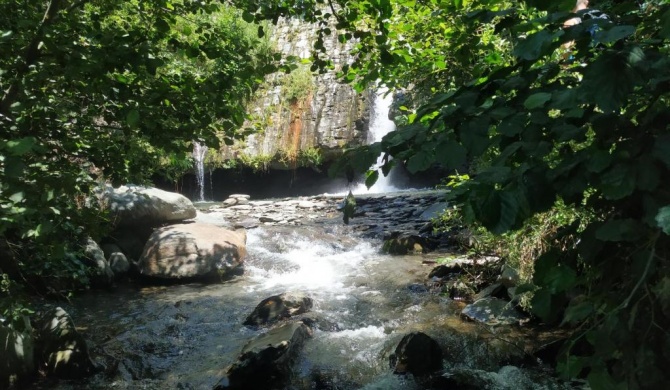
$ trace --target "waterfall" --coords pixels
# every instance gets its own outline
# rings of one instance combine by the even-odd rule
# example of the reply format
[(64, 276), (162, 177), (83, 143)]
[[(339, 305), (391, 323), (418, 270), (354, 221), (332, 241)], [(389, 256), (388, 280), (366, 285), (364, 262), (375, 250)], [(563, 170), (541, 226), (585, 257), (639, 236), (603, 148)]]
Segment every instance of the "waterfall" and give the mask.
[(205, 199), (204, 193), (205, 183), (204, 160), (206, 154), (208, 149), (207, 146), (201, 144), (196, 141), (193, 141), (193, 152), (192, 154), (195, 162), (196, 184), (197, 182), (198, 194), (197, 201), (204, 201)]
[[(369, 128), (369, 138), (371, 143), (380, 142), (385, 135), (395, 130), (395, 125), (393, 121), (389, 119), (389, 113), (391, 105), (393, 101), (393, 95), (387, 91), (384, 87), (375, 92), (375, 98), (372, 106), (370, 123)], [(381, 172), (381, 167), (384, 163), (383, 160), (384, 154), (382, 153), (377, 159), (376, 163), (371, 169), (380, 169), (380, 174), (376, 183), (369, 189), (363, 184), (359, 184), (351, 191), (356, 194), (394, 192), (400, 189), (393, 185), (391, 180), (392, 172), (385, 176)]]

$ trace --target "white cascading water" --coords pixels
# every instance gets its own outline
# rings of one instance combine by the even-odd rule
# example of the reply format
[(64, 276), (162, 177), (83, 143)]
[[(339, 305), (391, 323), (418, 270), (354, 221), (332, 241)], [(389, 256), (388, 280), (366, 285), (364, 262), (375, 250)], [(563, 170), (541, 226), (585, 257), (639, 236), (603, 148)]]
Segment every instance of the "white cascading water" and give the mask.
[(196, 141), (193, 141), (193, 151), (192, 153), (195, 163), (196, 182), (198, 190), (198, 196), (197, 201), (205, 201), (204, 189), (205, 185), (204, 164), (204, 159), (208, 149), (207, 146), (203, 145)]
[[(380, 142), (385, 135), (395, 130), (395, 125), (393, 121), (389, 119), (389, 113), (391, 105), (393, 101), (393, 93), (387, 93), (386, 88), (381, 88), (375, 93), (375, 97), (372, 108), (372, 114), (369, 127), (370, 139), (370, 143)], [(381, 193), (394, 192), (400, 190), (391, 183), (391, 175), (384, 176), (380, 169), (380, 174), (376, 183), (369, 189), (362, 183), (356, 186), (352, 191), (354, 194)], [(380, 154), (375, 165), (370, 168), (379, 170), (384, 163), (383, 160), (384, 155)]]

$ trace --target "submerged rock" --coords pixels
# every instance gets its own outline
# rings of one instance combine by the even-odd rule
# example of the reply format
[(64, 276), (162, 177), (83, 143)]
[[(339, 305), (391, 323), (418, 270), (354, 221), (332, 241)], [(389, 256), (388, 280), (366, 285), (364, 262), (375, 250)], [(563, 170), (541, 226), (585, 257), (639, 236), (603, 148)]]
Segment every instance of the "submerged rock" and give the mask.
[(242, 350), (236, 362), (226, 369), (226, 376), (221, 379), (214, 388), (214, 390), (232, 389), (284, 389), (283, 385), (290, 376), (292, 364), (304, 342), (311, 334), (311, 330), (302, 321), (283, 325), (273, 329), (249, 342)]
[(242, 263), (246, 254), (246, 233), (239, 231), (233, 231), (215, 225), (200, 223), (193, 223), (168, 226), (154, 231), (146, 244), (138, 265), (140, 275), (163, 279), (179, 279), (199, 277), (224, 276), (228, 275)]
[(256, 326), (268, 324), (300, 314), (307, 312), (312, 308), (313, 304), (312, 299), (302, 292), (287, 292), (282, 294), (269, 297), (260, 302), (249, 316), (245, 319), (244, 325)]
[(67, 312), (58, 306), (46, 314), (42, 319), (39, 328), (38, 344), (36, 350), (38, 360), (45, 368), (47, 373), (63, 378), (72, 379), (77, 379), (93, 374), (96, 368), (89, 355), (87, 344), (82, 335), (77, 332), (73, 321)]
[(462, 309), (461, 315), (471, 320), (484, 323), (488, 325), (505, 325), (518, 324), (527, 318), (517, 310), (511, 302), (493, 297), (487, 297), (478, 300)]
[(439, 370), (444, 366), (442, 360), (443, 354), (441, 348), (431, 337), (421, 332), (413, 332), (403, 337), (390, 358), (390, 364), (396, 374), (401, 374), (410, 373), (418, 377), (427, 375)]

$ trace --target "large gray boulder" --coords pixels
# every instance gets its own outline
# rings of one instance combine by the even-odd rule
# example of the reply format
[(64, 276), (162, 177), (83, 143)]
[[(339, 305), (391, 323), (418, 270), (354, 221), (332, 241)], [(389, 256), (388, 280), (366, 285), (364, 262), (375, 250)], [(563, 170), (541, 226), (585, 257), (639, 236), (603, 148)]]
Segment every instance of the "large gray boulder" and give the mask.
[(108, 204), (113, 218), (117, 226), (150, 225), (159, 225), (163, 223), (184, 221), (196, 217), (196, 210), (192, 202), (181, 194), (165, 191), (155, 188), (130, 185), (117, 188), (107, 187), (104, 192), (103, 198)]
[(21, 378), (31, 374), (35, 371), (34, 358), (34, 343), (31, 326), (27, 317), (23, 317), (23, 329), (20, 331), (13, 326), (0, 321), (0, 388), (8, 388)]
[(139, 273), (144, 276), (163, 279), (178, 279), (202, 277), (225, 276), (242, 264), (246, 254), (246, 233), (242, 231), (234, 231), (211, 224), (199, 223), (173, 225), (156, 229), (147, 242), (138, 263)]
[(310, 328), (301, 322), (287, 324), (271, 330), (250, 341), (242, 350), (236, 362), (226, 369), (226, 374), (217, 384), (214, 388), (215, 390), (232, 389), (261, 389), (284, 388), (280, 386), (290, 377), (292, 364), (305, 341), (311, 334)]
[(84, 377), (94, 373), (96, 368), (89, 355), (87, 344), (82, 335), (76, 331), (74, 323), (70, 316), (62, 308), (58, 307), (45, 314), (41, 321), (39, 328), (38, 345), (36, 349), (38, 356), (38, 360), (45, 368), (47, 373), (63, 378), (76, 379)]

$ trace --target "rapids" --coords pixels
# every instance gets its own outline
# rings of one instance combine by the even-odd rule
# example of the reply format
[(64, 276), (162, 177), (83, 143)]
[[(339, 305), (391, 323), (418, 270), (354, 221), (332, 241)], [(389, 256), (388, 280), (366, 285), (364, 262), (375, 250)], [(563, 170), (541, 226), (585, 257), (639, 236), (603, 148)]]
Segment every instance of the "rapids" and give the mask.
[(82, 381), (49, 381), (38, 384), (39, 388), (78, 389), (211, 389), (223, 374), (224, 368), (233, 362), (244, 344), (264, 330), (252, 330), (241, 324), (261, 299), (288, 291), (304, 291), (314, 299), (314, 307), (309, 316), (323, 324), (306, 343), (295, 365), (295, 376), (287, 389), (420, 389), (411, 378), (392, 375), (388, 358), (402, 336), (412, 331), (423, 331), (438, 341), (445, 353), (445, 367), (473, 368), (496, 371), (507, 363), (522, 360), (530, 339), (541, 343), (541, 333), (518, 327), (491, 328), (462, 320), (458, 315), (464, 304), (428, 290), (425, 285), (432, 261), (449, 254), (390, 256), (379, 253), (381, 241), (363, 237), (350, 226), (342, 225), (339, 217), (300, 226), (264, 226), (248, 230), (247, 248), (248, 252), (243, 273), (220, 283), (207, 285), (198, 283), (145, 286), (127, 284), (118, 286), (114, 291), (95, 291), (77, 297), (63, 307), (71, 314), (80, 330), (90, 342), (91, 355), (104, 368), (97, 375)]

